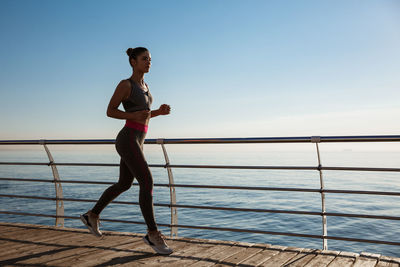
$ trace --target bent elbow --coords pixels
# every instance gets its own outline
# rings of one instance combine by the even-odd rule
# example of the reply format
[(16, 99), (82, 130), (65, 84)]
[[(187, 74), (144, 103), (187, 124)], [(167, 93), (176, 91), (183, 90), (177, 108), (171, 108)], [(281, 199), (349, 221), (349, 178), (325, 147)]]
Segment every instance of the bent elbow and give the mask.
[(107, 117), (112, 117), (111, 114), (112, 113), (111, 110), (107, 109), (106, 113)]

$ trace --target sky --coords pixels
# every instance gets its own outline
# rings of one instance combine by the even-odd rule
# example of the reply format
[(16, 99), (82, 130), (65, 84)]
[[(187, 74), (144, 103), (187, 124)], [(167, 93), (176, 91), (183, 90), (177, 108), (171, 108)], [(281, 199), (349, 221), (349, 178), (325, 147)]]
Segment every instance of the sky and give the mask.
[(400, 135), (400, 1), (341, 0), (331, 1), (204, 0), (200, 1), (106, 1), (78, 0), (61, 1), (0, 0), (0, 28), (1, 32), (0, 53), (0, 139), (114, 139), (125, 121), (106, 117), (108, 103), (118, 83), (132, 74), (126, 53), (128, 47), (147, 46), (152, 56), (152, 68), (144, 77), (154, 98), (152, 109), (156, 109), (163, 103), (171, 105), (171, 115), (152, 118), (146, 138), (247, 137), (362, 135)]

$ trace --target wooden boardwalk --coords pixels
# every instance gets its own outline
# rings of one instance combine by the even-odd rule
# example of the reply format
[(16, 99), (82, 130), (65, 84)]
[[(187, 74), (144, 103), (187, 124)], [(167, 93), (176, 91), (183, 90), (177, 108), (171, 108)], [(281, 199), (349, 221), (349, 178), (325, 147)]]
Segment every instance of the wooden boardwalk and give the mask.
[(400, 267), (400, 258), (387, 257), (375, 254), (363, 253), (359, 254), (344, 252), (309, 249), (237, 242), (184, 238), (167, 239), (170, 246), (175, 250), (173, 254), (166, 256), (156, 254), (142, 240), (143, 234), (138, 234), (104, 231), (104, 236), (100, 238), (93, 237), (87, 230), (12, 223), (0, 223), (0, 266), (144, 266), (272, 266), (299, 266), (316, 267), (327, 266), (331, 267), (338, 266), (355, 266)]

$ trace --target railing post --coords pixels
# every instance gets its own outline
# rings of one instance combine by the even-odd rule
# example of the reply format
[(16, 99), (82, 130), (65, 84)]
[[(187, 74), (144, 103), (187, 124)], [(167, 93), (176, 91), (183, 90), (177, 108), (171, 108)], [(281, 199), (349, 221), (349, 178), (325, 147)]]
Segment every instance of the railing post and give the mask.
[(56, 214), (55, 227), (59, 226), (64, 227), (64, 218), (61, 216), (64, 216), (64, 207), (63, 200), (59, 200), (63, 198), (63, 193), (62, 186), (60, 182), (59, 174), (53, 158), (50, 152), (50, 151), (46, 145), (44, 139), (41, 139), (40, 142), (44, 147), (46, 152), (49, 159), (49, 164), (47, 165), (51, 166), (52, 170), (55, 188), (56, 196)]
[(322, 207), (322, 216), (323, 236), (323, 250), (327, 250), (328, 249), (327, 238), (326, 240), (327, 234), (327, 219), (325, 214), (326, 212), (325, 202), (324, 185), (321, 162), (319, 148), (318, 143), (320, 143), (320, 136), (312, 136), (311, 138), (311, 142), (316, 144), (317, 153), (318, 157), (318, 169), (320, 177), (320, 184)]
[(179, 224), (178, 223), (178, 219), (177, 208), (173, 205), (176, 205), (176, 195), (175, 191), (174, 182), (172, 171), (168, 164), (170, 164), (168, 156), (166, 149), (164, 145), (164, 139), (157, 139), (157, 144), (161, 144), (166, 164), (166, 166), (165, 164), (167, 170), (169, 181), (170, 195), (171, 215), (171, 229), (170, 236), (173, 237), (177, 237), (178, 235), (178, 229), (175, 225)]

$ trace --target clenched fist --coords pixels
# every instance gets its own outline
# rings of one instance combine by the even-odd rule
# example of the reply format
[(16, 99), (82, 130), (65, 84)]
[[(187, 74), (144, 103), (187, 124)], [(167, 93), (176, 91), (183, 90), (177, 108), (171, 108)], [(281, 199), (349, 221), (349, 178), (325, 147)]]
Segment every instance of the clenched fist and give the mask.
[(165, 115), (169, 114), (171, 109), (169, 105), (165, 104), (162, 104), (159, 109), (159, 111), (161, 115)]

